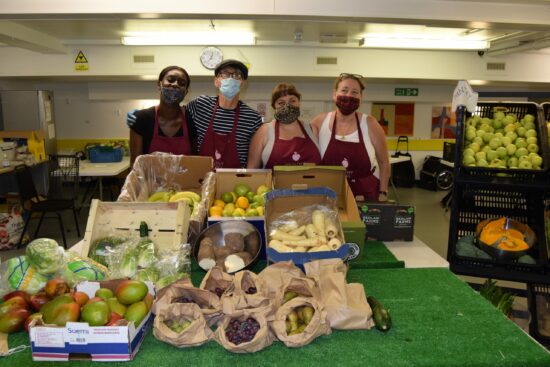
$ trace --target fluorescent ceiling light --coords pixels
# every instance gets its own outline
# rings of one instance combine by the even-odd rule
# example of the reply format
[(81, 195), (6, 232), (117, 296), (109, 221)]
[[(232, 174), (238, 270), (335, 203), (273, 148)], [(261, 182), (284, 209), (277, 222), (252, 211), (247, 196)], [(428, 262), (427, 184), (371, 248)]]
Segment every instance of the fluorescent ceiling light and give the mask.
[(232, 32), (210, 31), (204, 32), (165, 32), (133, 34), (133, 35), (121, 37), (121, 43), (124, 45), (251, 45), (255, 44), (255, 38), (253, 33), (249, 32)]
[(364, 47), (375, 48), (390, 48), (413, 49), (437, 49), (460, 50), (483, 50), (489, 48), (489, 42), (481, 40), (457, 39), (447, 39), (425, 38), (410, 38), (382, 37), (371, 37), (367, 36), (361, 40), (360, 45)]

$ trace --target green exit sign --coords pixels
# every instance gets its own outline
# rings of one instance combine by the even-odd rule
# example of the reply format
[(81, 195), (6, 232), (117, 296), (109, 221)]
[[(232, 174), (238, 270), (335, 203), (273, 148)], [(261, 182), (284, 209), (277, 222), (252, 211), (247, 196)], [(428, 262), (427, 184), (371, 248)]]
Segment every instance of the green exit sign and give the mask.
[(394, 95), (397, 96), (418, 96), (419, 94), (419, 89), (417, 88), (395, 88), (394, 91)]

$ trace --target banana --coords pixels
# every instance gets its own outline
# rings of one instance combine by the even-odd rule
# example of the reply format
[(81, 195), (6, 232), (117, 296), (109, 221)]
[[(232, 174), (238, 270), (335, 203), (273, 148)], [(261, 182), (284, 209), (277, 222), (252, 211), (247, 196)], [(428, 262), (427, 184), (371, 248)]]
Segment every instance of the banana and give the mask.
[(161, 191), (159, 191), (153, 194), (148, 198), (148, 202), (168, 202), (169, 199), (171, 195), (171, 192)]
[(183, 197), (188, 198), (194, 202), (195, 203), (200, 202), (201, 198), (201, 196), (194, 192), (190, 191), (182, 191), (174, 194), (170, 199), (172, 202), (172, 198), (175, 202), (176, 201)]
[(174, 202), (185, 201), (191, 209), (194, 205), (194, 201), (187, 197), (181, 197), (173, 199), (175, 195), (173, 195), (169, 200), (169, 202)]

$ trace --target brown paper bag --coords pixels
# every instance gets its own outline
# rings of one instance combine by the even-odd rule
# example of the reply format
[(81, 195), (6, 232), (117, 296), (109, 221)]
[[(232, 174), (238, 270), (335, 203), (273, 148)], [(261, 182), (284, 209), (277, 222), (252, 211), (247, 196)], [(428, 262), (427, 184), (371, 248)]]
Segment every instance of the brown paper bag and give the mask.
[[(232, 314), (239, 310), (249, 309), (253, 309), (257, 312), (261, 312), (268, 316), (274, 312), (274, 307), (270, 299), (265, 292), (265, 286), (262, 280), (259, 279), (258, 275), (248, 270), (244, 270), (236, 273), (234, 276), (232, 285), (229, 287), (221, 298), (222, 309), (224, 314)], [(250, 288), (255, 288), (256, 292), (257, 293), (249, 294)]]
[[(213, 332), (207, 324), (201, 310), (197, 304), (187, 303), (176, 303), (167, 305), (159, 309), (154, 321), (153, 330), (153, 335), (159, 340), (180, 348), (199, 346), (209, 341), (213, 336)], [(179, 334), (166, 325), (165, 321), (169, 320), (182, 321), (191, 321), (191, 325)]]
[[(215, 266), (208, 271), (203, 279), (200, 284), (199, 288), (207, 290), (221, 297), (222, 294), (230, 287), (233, 282), (233, 276), (223, 271), (222, 267)], [(215, 289), (224, 290), (219, 294)]]
[(372, 319), (372, 311), (366, 299), (364, 288), (362, 284), (346, 284), (346, 276), (347, 268), (341, 259), (329, 259), (325, 260), (318, 260), (304, 264), (307, 276), (314, 278), (319, 286), (321, 297), (321, 301), (326, 308), (328, 321), (333, 329), (369, 329), (373, 327), (374, 323)]
[[(321, 335), (327, 335), (332, 332), (327, 320), (327, 313), (321, 303), (313, 298), (297, 297), (283, 304), (277, 311), (275, 315), (275, 319), (271, 324), (272, 329), (276, 337), (288, 347), (300, 347), (308, 344)], [(288, 335), (286, 320), (290, 312), (297, 309), (302, 306), (308, 306), (313, 307), (314, 311), (312, 319), (302, 332), (294, 335)]]
[(287, 282), (289, 278), (300, 278), (305, 276), (301, 269), (295, 266), (291, 259), (287, 261), (275, 263), (266, 267), (263, 271), (258, 274), (259, 279), (261, 280), (266, 287), (267, 295), (270, 297), (274, 297), (279, 292), (281, 287)]
[(320, 301), (321, 297), (320, 290), (316, 282), (311, 278), (306, 277), (300, 278), (294, 277), (290, 277), (283, 285), (275, 298), (277, 307), (285, 303), (285, 295), (289, 292), (294, 292), (296, 295), (292, 298), (299, 297), (310, 297), (315, 298), (316, 301)]
[(170, 304), (177, 303), (178, 298), (187, 298), (194, 301), (199, 307), (209, 326), (216, 324), (221, 319), (222, 315), (220, 299), (215, 294), (203, 289), (196, 288), (190, 285), (176, 283), (164, 288), (163, 289), (162, 296), (155, 301), (152, 308), (152, 311), (156, 316), (158, 311)]
[[(231, 315), (225, 315), (223, 319), (214, 333), (214, 339), (227, 350), (234, 353), (252, 353), (263, 349), (271, 345), (275, 339), (268, 325), (268, 323), (265, 317), (262, 313), (255, 312), (252, 310), (240, 310)], [(249, 317), (257, 321), (259, 325), (259, 329), (256, 333), (251, 341), (241, 343), (237, 345), (231, 342), (226, 332), (229, 325), (232, 320), (246, 321)]]

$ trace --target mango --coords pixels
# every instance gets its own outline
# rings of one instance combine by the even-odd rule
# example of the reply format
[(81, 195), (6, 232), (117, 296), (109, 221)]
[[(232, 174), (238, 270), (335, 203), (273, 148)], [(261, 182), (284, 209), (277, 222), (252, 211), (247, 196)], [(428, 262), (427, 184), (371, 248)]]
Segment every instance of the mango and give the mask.
[(109, 307), (106, 301), (99, 301), (92, 303), (86, 304), (81, 311), (81, 321), (86, 322), (91, 326), (101, 326), (106, 325), (109, 320), (111, 315)]
[(100, 288), (95, 292), (95, 296), (103, 299), (106, 300), (112, 297), (114, 297), (114, 295), (113, 291), (107, 288)]
[(67, 282), (66, 282), (62, 279), (58, 278), (54, 278), (54, 279), (49, 280), (46, 284), (44, 288), (45, 293), (51, 298), (67, 293), (69, 293), (70, 289), (70, 288)]
[(140, 301), (130, 305), (127, 309), (126, 313), (124, 317), (128, 322), (134, 322), (134, 326), (137, 328), (146, 316), (148, 314), (148, 310), (147, 306), (144, 301)]
[(154, 299), (152, 295), (148, 293), (144, 298), (143, 300), (145, 303), (149, 311), (150, 310), (151, 310), (153, 303)]
[(3, 315), (0, 319), (0, 332), (8, 334), (23, 330), (26, 319), (32, 314), (28, 309), (20, 308), (17, 309), (13, 309)]
[(1, 317), (6, 314), (13, 310), (22, 309), (29, 309), (29, 306), (27, 302), (20, 296), (16, 296), (11, 298), (10, 298), (1, 304), (0, 305), (0, 317)]
[(115, 293), (116, 297), (121, 304), (126, 305), (130, 305), (137, 302), (142, 300), (147, 295), (148, 291), (147, 285), (144, 282), (136, 280), (126, 280), (121, 282), (117, 288)]
[(76, 291), (70, 293), (73, 298), (77, 304), (78, 303), (81, 307), (84, 306), (89, 301), (89, 297), (86, 293), (78, 291)]
[(116, 297), (113, 297), (106, 300), (106, 301), (109, 307), (110, 311), (116, 313), (122, 317), (125, 313), (127, 308), (126, 306), (120, 303)]
[[(70, 294), (64, 294), (57, 297), (43, 305), (41, 309), (41, 314), (42, 312), (44, 322), (50, 324), (56, 324), (62, 326), (64, 326), (67, 320), (77, 321), (80, 314), (80, 306), (74, 300)], [(66, 307), (62, 307), (71, 304), (76, 305), (77, 313), (74, 306)], [(62, 322), (62, 325), (58, 324)]]

